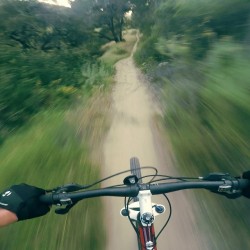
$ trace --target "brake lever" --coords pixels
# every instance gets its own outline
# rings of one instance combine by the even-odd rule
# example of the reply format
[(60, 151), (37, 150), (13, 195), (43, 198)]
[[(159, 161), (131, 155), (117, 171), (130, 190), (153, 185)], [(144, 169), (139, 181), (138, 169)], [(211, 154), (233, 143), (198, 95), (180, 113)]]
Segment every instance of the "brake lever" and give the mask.
[[(221, 185), (219, 188), (219, 190), (213, 191), (211, 189), (211, 192), (227, 197), (229, 199), (233, 199), (238, 198), (241, 196), (241, 192), (239, 190), (238, 192), (231, 189), (234, 187), (226, 185)], [(232, 181), (235, 179), (237, 179), (237, 177), (232, 177), (230, 174), (226, 173), (220, 173), (214, 172), (216, 173), (211, 173), (204, 177), (201, 177), (202, 180), (211, 181), (223, 181), (228, 180)]]
[[(61, 207), (55, 209), (55, 213), (58, 214), (62, 215), (67, 214), (70, 210), (77, 202), (71, 202), (73, 201), (69, 198), (65, 197), (66, 198), (61, 198), (59, 204), (57, 205)], [(65, 193), (77, 191), (83, 189), (83, 187), (82, 186), (78, 184), (73, 183), (71, 184), (67, 184), (63, 186), (58, 187), (52, 190), (54, 191), (51, 191), (55, 194), (63, 194)]]
[(55, 213), (61, 215), (67, 214), (70, 210), (76, 203), (72, 203), (74, 204), (67, 205), (64, 207), (59, 208), (55, 209)]

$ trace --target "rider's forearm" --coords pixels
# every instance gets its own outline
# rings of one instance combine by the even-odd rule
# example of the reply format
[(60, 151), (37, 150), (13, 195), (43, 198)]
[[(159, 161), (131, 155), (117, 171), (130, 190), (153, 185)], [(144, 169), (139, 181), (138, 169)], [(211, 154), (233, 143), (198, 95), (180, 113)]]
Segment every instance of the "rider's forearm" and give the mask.
[(17, 221), (18, 221), (18, 219), (15, 213), (12, 212), (5, 209), (0, 208), (0, 227), (2, 227), (8, 225)]

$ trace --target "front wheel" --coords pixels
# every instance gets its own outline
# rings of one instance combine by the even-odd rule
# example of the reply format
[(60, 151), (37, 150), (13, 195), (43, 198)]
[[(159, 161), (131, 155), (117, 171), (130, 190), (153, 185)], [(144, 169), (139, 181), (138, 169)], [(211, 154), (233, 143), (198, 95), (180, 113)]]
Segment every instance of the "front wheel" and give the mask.
[(130, 166), (131, 172), (134, 176), (135, 174), (139, 180), (138, 182), (141, 184), (142, 183), (141, 174), (141, 170), (139, 160), (137, 157), (134, 157), (130, 159)]
[[(138, 179), (138, 183), (142, 183), (141, 175), (141, 171), (139, 159), (136, 157), (134, 157), (130, 159), (130, 166), (131, 174), (136, 176)], [(138, 248), (140, 250), (142, 250), (141, 243), (140, 239), (139, 234), (137, 236)], [(139, 222), (136, 221), (135, 223), (135, 227), (137, 231), (139, 233), (139, 229), (140, 227)], [(133, 200), (135, 202), (139, 201), (138, 197), (134, 197)]]

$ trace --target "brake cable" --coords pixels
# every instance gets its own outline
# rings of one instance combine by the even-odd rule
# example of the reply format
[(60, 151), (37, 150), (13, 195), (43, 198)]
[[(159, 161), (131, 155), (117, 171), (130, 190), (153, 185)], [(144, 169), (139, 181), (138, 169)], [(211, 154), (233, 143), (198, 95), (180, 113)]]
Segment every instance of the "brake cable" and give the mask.
[[(79, 191), (81, 190), (90, 188), (98, 184), (115, 177), (126, 173), (131, 172), (131, 170), (125, 170), (104, 178), (91, 184), (87, 185), (81, 185), (74, 183), (68, 184), (51, 189), (47, 189), (46, 192), (60, 192), (58, 193), (65, 192), (70, 192)], [(150, 166), (144, 166), (146, 167), (141, 167), (141, 169), (150, 169), (155, 171), (155, 174), (152, 176), (157, 176), (158, 172), (157, 168)], [(114, 186), (118, 186), (120, 185), (116, 185)]]

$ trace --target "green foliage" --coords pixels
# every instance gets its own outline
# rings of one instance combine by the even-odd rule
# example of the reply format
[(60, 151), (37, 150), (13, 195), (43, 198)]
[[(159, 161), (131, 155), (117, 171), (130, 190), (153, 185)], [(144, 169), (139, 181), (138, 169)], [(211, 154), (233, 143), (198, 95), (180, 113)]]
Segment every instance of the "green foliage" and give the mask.
[(155, 47), (159, 54), (163, 56), (164, 54), (166, 60), (167, 59), (171, 59), (171, 58), (175, 59), (179, 57), (186, 57), (185, 55), (189, 54), (190, 53), (189, 48), (189, 46), (181, 41), (176, 39), (176, 37), (173, 38), (168, 40), (161, 37), (161, 38), (158, 39), (156, 45), (155, 43)]
[(93, 89), (94, 87), (103, 88), (107, 87), (110, 84), (111, 80), (111, 76), (112, 76), (114, 72), (114, 68), (113, 67), (102, 62), (97, 62), (92, 64), (88, 63), (84, 64), (82, 67), (82, 72), (83, 80), (84, 84), (83, 87), (89, 89)]
[[(12, 184), (25, 182), (37, 186), (48, 189), (64, 184), (74, 182), (82, 184), (88, 184), (95, 181), (99, 178), (98, 171), (96, 167), (90, 164), (89, 160), (89, 153), (86, 147), (86, 136), (77, 134), (77, 125), (71, 121), (71, 123), (66, 122), (64, 118), (64, 113), (48, 111), (42, 114), (38, 115), (31, 125), (6, 141), (2, 147), (0, 152), (1, 170), (0, 181), (2, 190)], [(102, 226), (102, 215), (99, 209), (101, 205), (100, 200), (95, 199), (81, 202), (73, 208), (68, 215), (63, 216), (57, 215), (52, 211), (44, 217), (26, 221), (20, 222), (12, 226), (2, 229), (0, 233), (1, 243), (1, 248), (11, 250), (17, 249), (24, 250), (32, 248), (37, 249), (81, 249), (83, 246), (89, 249), (102, 249), (104, 238)]]
[[(70, 8), (57, 7), (30, 1), (25, 1), (11, 0), (2, 5), (1, 6), (0, 11), (3, 21), (0, 25), (1, 30), (0, 35), (10, 46), (16, 45), (24, 49), (33, 49), (45, 51), (53, 49), (63, 49), (71, 47), (77, 47), (89, 42), (91, 40), (92, 36), (91, 32), (87, 26), (75, 16), (74, 16)], [(15, 16), (15, 18), (11, 17)]]
[(132, 0), (134, 1), (130, 1), (135, 5), (133, 9), (132, 19), (132, 23), (133, 27), (138, 28), (139, 28), (142, 33), (147, 36), (151, 36), (150, 35), (152, 31), (152, 28), (155, 21), (155, 16), (152, 14), (157, 7), (160, 1), (158, 0)]
[[(30, 1), (14, 1), (6, 1), (0, 5), (0, 14), (3, 18), (0, 24), (0, 71), (1, 75), (0, 90), (0, 108), (1, 112), (0, 123), (0, 141), (4, 140), (10, 133), (24, 124), (35, 114), (41, 110), (49, 107), (58, 106), (64, 106), (68, 104), (77, 96), (81, 95), (85, 82), (82, 78), (82, 64), (91, 63), (101, 54), (100, 49), (100, 44), (84, 23), (67, 8), (60, 8), (46, 5)], [(90, 88), (89, 82), (85, 84), (89, 86), (84, 90), (88, 92)]]
[(132, 50), (137, 38), (136, 39), (138, 30), (130, 29), (132, 30), (126, 30), (126, 32), (124, 32), (124, 35), (125, 41), (119, 42), (121, 43), (116, 43), (112, 42), (107, 44), (102, 48), (104, 52), (102, 56), (98, 59), (105, 64), (113, 67), (113, 65), (120, 60), (129, 56), (132, 52)]
[(126, 55), (127, 53), (127, 51), (125, 49), (117, 47), (115, 53), (115, 54), (120, 55)]
[(83, 0), (77, 0), (72, 3), (73, 10), (79, 13), (78, 7), (89, 19), (89, 22), (97, 29), (95, 29), (99, 37), (111, 41), (119, 42), (123, 41), (123, 32), (126, 20), (125, 19), (125, 13), (131, 10), (133, 5), (129, 1), (123, 0), (117, 0), (103, 1), (99, 0), (95, 1)]
[[(201, 176), (211, 172), (228, 172), (234, 176), (238, 176), (244, 171), (249, 169), (249, 163), (250, 159), (249, 146), (250, 135), (249, 131), (250, 113), (250, 101), (249, 97), (250, 91), (248, 78), (250, 77), (249, 66), (250, 60), (244, 48), (239, 44), (228, 41), (222, 41), (215, 45), (212, 50), (208, 52), (208, 58), (203, 62), (202, 78), (196, 78), (194, 73), (190, 70), (189, 77), (185, 74), (175, 73), (171, 80), (165, 82), (165, 100), (166, 106), (165, 123), (169, 133), (179, 166), (179, 171), (185, 175)], [(211, 218), (211, 223), (205, 220), (208, 230), (207, 235), (211, 234), (211, 238), (218, 245), (213, 249), (225, 249), (225, 243), (221, 242), (221, 231), (214, 228), (214, 221), (219, 221), (228, 224), (228, 228), (232, 225), (237, 226), (240, 230), (236, 237), (233, 230), (226, 230), (227, 237), (227, 241), (230, 245), (229, 249), (236, 248), (241, 244), (241, 249), (245, 249), (250, 244), (247, 235), (249, 231), (249, 220), (245, 221), (249, 211), (248, 201), (238, 200), (234, 202), (225, 200), (220, 197), (211, 197), (211, 194), (206, 194), (202, 193), (197, 195), (198, 202), (203, 199), (207, 202), (199, 206), (202, 214)], [(215, 212), (209, 211), (208, 206), (212, 207)], [(211, 233), (211, 228), (213, 228), (215, 233)]]
[[(249, 58), (244, 55), (247, 52), (238, 44), (227, 41), (221, 41), (209, 52), (209, 56), (203, 65), (202, 78), (197, 79), (192, 75), (175, 74), (171, 82), (166, 83), (166, 93), (167, 109), (166, 118), (167, 126), (170, 131), (170, 135), (182, 166), (186, 168), (189, 164), (196, 165), (197, 172), (203, 169), (205, 172), (212, 171), (229, 171), (235, 174), (248, 168), (248, 164), (250, 157), (248, 147), (248, 143), (250, 136), (248, 125), (250, 118), (250, 102), (248, 97), (250, 92), (248, 80), (250, 76), (248, 68), (249, 66)], [(190, 147), (190, 141), (192, 141), (192, 147)]]
[(155, 46), (157, 42), (157, 37), (153, 36), (149, 37), (151, 38), (144, 37), (136, 52), (134, 56), (135, 61), (139, 64), (144, 71), (149, 71), (152, 66), (155, 66), (156, 62), (164, 61), (170, 58), (169, 57), (169, 56), (162, 53), (161, 55)]
[[(199, 116), (203, 123), (208, 129), (218, 143), (220, 150), (215, 153), (214, 160), (218, 159), (217, 165), (228, 170), (237, 172), (239, 169), (243, 170), (248, 168), (250, 156), (248, 148), (248, 143), (250, 139), (250, 135), (248, 127), (250, 120), (250, 103), (249, 96), (250, 92), (248, 78), (249, 80), (250, 74), (248, 70), (250, 59), (244, 56), (245, 51), (237, 44), (233, 44), (229, 42), (222, 42), (215, 47), (211, 53), (208, 62), (207, 73), (206, 71), (207, 78), (201, 93), (201, 105), (198, 110), (199, 112)], [(219, 151), (223, 154), (218, 154)]]
[[(157, 63), (162, 62), (162, 59), (166, 60), (166, 58), (159, 57), (154, 57), (154, 51), (157, 50), (160, 55), (168, 55), (170, 60), (175, 60), (176, 56), (191, 59), (203, 59), (213, 43), (225, 36), (229, 36), (238, 41), (244, 40), (248, 31), (249, 23), (249, 15), (250, 5), (249, 1), (231, 0), (209, 1), (202, 1), (194, 0), (180, 1), (162, 1), (160, 5), (151, 5), (155, 8), (151, 9), (151, 14), (143, 18), (143, 23), (149, 19), (153, 19), (155, 22), (150, 22), (151, 26), (146, 30), (150, 30), (150, 33), (145, 32), (146, 40), (150, 41), (151, 39), (155, 42), (150, 44), (153, 48), (146, 54), (150, 57), (154, 58)], [(147, 42), (144, 42), (143, 52), (138, 51), (138, 53), (145, 53), (148, 49)], [(183, 49), (186, 51), (183, 53)]]
[[(5, 46), (0, 46), (0, 70), (2, 78), (0, 85), (1, 127), (1, 132), (14, 129), (22, 125), (33, 115), (45, 107), (51, 106), (60, 100), (64, 102), (68, 100), (74, 93), (73, 91), (70, 95), (65, 95), (60, 92), (60, 89), (64, 86), (73, 86), (76, 90), (79, 86), (80, 71), (78, 72), (75, 64), (77, 58), (68, 52), (68, 60), (63, 60), (67, 53), (46, 53), (35, 51), (32, 54), (20, 51), (17, 47), (10, 48)], [(70, 75), (64, 73), (66, 72), (71, 72)], [(72, 60), (71, 65), (69, 62)]]

